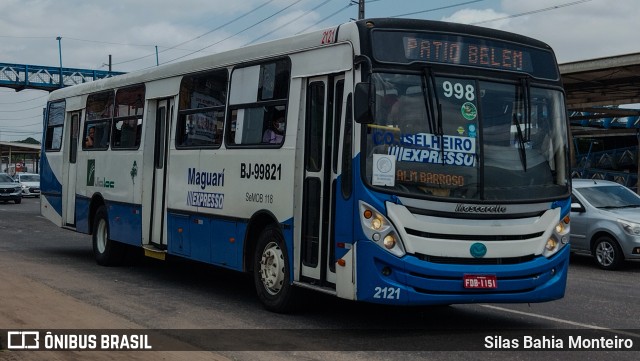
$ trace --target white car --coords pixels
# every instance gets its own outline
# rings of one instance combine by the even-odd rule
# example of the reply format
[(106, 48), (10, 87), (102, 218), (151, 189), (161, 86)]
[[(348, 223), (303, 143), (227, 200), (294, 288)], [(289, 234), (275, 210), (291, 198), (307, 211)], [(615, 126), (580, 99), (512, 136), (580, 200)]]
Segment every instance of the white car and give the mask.
[(31, 173), (16, 173), (14, 177), (16, 182), (20, 183), (22, 190), (22, 197), (40, 197), (40, 175)]

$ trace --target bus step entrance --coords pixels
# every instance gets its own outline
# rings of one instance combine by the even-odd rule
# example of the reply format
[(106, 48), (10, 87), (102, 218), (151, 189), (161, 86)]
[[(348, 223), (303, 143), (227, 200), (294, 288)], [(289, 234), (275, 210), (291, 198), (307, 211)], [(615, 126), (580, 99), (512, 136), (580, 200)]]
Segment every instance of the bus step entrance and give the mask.
[(162, 260), (164, 261), (166, 257), (166, 250), (163, 250), (156, 247), (152, 245), (144, 245), (143, 247), (145, 256), (157, 259)]

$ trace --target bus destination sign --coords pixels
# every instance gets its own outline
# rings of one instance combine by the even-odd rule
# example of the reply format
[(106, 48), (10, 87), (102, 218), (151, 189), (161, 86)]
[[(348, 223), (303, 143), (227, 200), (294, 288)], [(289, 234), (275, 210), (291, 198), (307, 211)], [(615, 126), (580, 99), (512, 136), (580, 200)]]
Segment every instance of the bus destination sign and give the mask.
[(549, 79), (554, 79), (558, 77), (553, 54), (547, 50), (520, 45), (510, 42), (453, 34), (418, 32), (386, 31), (374, 31), (373, 36), (373, 51), (375, 59), (382, 62), (402, 63), (407, 64), (417, 62), (446, 64), (489, 68), (497, 70), (525, 72), (537, 77)]
[(460, 41), (451, 42), (447, 41), (424, 39), (413, 37), (404, 37), (406, 59), (410, 59), (431, 62), (461, 64), (485, 67), (502, 68), (500, 69), (522, 71), (529, 68), (524, 61), (524, 52), (521, 50), (486, 45), (470, 44)]

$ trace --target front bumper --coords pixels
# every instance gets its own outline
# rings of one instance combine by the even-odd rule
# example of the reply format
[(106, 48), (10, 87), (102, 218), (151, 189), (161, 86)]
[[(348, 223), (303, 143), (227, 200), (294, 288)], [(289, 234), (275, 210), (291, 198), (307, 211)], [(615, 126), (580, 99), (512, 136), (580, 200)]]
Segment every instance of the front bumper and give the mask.
[[(357, 283), (357, 299), (368, 302), (401, 305), (428, 305), (466, 303), (516, 303), (543, 302), (563, 298), (565, 290), (570, 249), (568, 244), (550, 259), (538, 256), (524, 262), (511, 264), (480, 265), (446, 264), (429, 262), (410, 255), (398, 258), (388, 253), (372, 242), (367, 240), (358, 242), (356, 247), (357, 267), (356, 275)], [(485, 275), (495, 275), (497, 279), (497, 289), (464, 289), (463, 278), (464, 274)]]

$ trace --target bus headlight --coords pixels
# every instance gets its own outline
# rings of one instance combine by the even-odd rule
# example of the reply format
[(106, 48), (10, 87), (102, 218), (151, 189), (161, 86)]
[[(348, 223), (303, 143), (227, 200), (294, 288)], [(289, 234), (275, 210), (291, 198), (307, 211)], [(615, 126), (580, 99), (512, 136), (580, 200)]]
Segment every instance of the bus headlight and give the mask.
[(405, 249), (393, 224), (383, 215), (374, 208), (367, 204), (361, 201), (360, 204), (360, 217), (362, 229), (367, 237), (382, 248), (391, 253), (399, 257), (405, 256)]
[(550, 257), (556, 253), (566, 245), (569, 241), (570, 219), (571, 217), (567, 216), (562, 219), (555, 225), (554, 230), (552, 234), (547, 240), (544, 247), (543, 254), (546, 257)]

